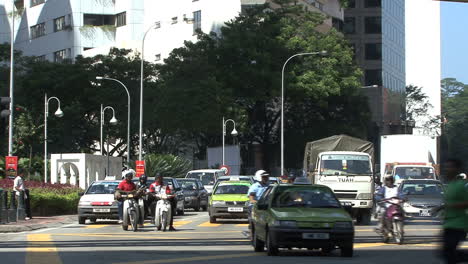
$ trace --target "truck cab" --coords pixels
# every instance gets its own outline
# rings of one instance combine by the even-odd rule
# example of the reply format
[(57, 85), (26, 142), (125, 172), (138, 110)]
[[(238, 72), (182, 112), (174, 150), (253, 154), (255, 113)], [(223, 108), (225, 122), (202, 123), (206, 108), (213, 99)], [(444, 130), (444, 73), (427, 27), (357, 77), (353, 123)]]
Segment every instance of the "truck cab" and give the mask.
[(430, 180), (439, 180), (435, 168), (429, 163), (394, 163), (392, 164), (387, 164), (386, 169), (384, 176), (385, 177), (389, 176), (393, 176), (395, 180), (396, 185), (398, 185), (404, 180), (415, 180), (419, 179)]
[(370, 155), (364, 152), (336, 151), (323, 152), (318, 155), (316, 165), (316, 169), (312, 178), (314, 183), (328, 186), (332, 189), (339, 200), (343, 203), (352, 204), (352, 213), (359, 223), (364, 224), (369, 224), (373, 205), (374, 182), (373, 178), (372, 159)]

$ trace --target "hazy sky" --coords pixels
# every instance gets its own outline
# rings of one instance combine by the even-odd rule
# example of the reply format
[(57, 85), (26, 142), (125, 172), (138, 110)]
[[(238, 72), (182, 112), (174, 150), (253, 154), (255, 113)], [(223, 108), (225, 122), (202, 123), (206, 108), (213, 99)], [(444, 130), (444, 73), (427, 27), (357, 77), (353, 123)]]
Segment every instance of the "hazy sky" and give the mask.
[(453, 77), (464, 83), (468, 84), (468, 3), (455, 3), (441, 2), (441, 23), (442, 67), (442, 78)]

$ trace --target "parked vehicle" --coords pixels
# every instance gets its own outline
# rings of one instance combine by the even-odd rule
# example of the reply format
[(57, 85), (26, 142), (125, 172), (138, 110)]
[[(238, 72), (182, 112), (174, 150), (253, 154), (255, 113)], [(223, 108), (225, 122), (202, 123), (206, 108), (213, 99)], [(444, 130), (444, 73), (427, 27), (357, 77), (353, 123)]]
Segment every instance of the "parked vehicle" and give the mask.
[(402, 194), (404, 194), (406, 199), (403, 205), (405, 216), (410, 217), (416, 217), (429, 218), (434, 217), (433, 210), (443, 205), (443, 198), (444, 188), (443, 184), (439, 181), (435, 180), (404, 180), (399, 187)]
[(208, 209), (209, 213), (210, 223), (215, 223), (218, 218), (227, 218), (231, 219), (236, 218), (248, 218), (248, 200), (247, 194), (249, 189), (252, 184), (248, 181), (223, 181), (216, 185), (211, 196)]
[(352, 206), (351, 216), (356, 219), (358, 224), (370, 225), (373, 203), (373, 194), (375, 189), (372, 163), (374, 151), (373, 143), (367, 141), (343, 135), (327, 138), (307, 143), (305, 151), (304, 162), (304, 169), (312, 183), (325, 185), (331, 188), (341, 202), (350, 203)]
[(191, 178), (198, 179), (201, 181), (208, 193), (211, 193), (215, 184), (217, 180), (220, 176), (224, 176), (224, 172), (223, 170), (213, 169), (204, 169), (202, 170), (194, 170), (190, 171), (186, 174), (185, 178)]
[(179, 184), (180, 184), (184, 194), (185, 208), (192, 208), (196, 211), (199, 211), (201, 209), (206, 212), (208, 205), (208, 193), (199, 179), (178, 179)]
[(155, 220), (155, 224), (157, 228), (157, 230), (161, 230), (166, 231), (167, 228), (169, 224), (171, 218), (172, 212), (171, 202), (168, 200), (172, 197), (168, 197), (166, 194), (162, 195), (157, 194), (157, 198), (159, 198), (159, 199), (156, 206), (154, 218)]
[(383, 222), (382, 229), (380, 233), (382, 237), (384, 243), (388, 243), (390, 240), (390, 238), (394, 238), (395, 242), (399, 244), (402, 244), (404, 240), (404, 211), (401, 205), (403, 204), (403, 200), (396, 197), (394, 197), (389, 199), (385, 199), (379, 202), (379, 206), (386, 207), (383, 217)]
[(429, 179), (438, 180), (437, 151), (437, 141), (436, 137), (411, 135), (385, 135), (381, 137), (381, 159), (380, 170), (382, 179), (381, 180), (383, 183), (385, 176), (393, 176), (397, 185), (399, 185), (404, 179)]
[(89, 219), (93, 224), (98, 219), (118, 219), (118, 206), (114, 198), (115, 189), (116, 189), (120, 181), (95, 181), (90, 185), (84, 193), (80, 193), (81, 197), (78, 206), (78, 220), (79, 224), (85, 224), (86, 219)]
[(320, 249), (325, 253), (329, 253), (337, 248), (341, 248), (341, 257), (353, 257), (354, 228), (352, 219), (346, 209), (340, 202), (329, 187), (321, 185), (305, 184), (278, 184), (269, 187), (264, 193), (258, 202), (254, 205), (252, 215), (252, 244), (256, 252), (262, 251), (266, 248), (268, 255), (277, 255), (280, 248), (288, 249), (293, 248)]

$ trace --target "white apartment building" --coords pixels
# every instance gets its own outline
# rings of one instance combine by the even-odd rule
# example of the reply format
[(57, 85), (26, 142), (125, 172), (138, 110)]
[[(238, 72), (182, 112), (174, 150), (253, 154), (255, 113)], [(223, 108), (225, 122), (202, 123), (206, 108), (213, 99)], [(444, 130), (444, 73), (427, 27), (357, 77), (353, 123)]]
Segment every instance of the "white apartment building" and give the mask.
[[(441, 115), (441, 35), (440, 27), (441, 23), (440, 16), (440, 2), (431, 0), (412, 0), (410, 1), (405, 1), (406, 9), (406, 19), (405, 23), (406, 37), (406, 84), (422, 87), (422, 91), (428, 96), (433, 108), (429, 110), (429, 114), (434, 117)], [(414, 130), (414, 134), (419, 135), (430, 135), (435, 136), (440, 135), (440, 131), (428, 131), (422, 128), (421, 124), (428, 120), (416, 120), (416, 126)]]
[[(218, 33), (225, 22), (235, 18), (242, 10), (251, 6), (265, 3), (270, 0), (111, 0), (0, 0), (0, 43), (10, 42), (10, 37), (13, 17), (15, 17), (15, 49), (22, 51), (24, 55), (35, 56), (48, 60), (59, 62), (66, 58), (72, 59), (79, 55), (90, 56), (107, 53), (111, 47), (126, 48), (141, 52), (143, 35), (148, 30), (147, 36), (145, 40), (145, 60), (160, 61), (168, 57), (171, 51), (175, 48), (183, 46), (184, 41), (196, 41), (195, 30), (200, 29), (206, 33), (213, 31)], [(342, 26), (343, 13), (338, 0), (299, 0), (297, 4), (303, 4), (307, 10), (321, 12), (329, 16), (325, 23), (338, 27)]]

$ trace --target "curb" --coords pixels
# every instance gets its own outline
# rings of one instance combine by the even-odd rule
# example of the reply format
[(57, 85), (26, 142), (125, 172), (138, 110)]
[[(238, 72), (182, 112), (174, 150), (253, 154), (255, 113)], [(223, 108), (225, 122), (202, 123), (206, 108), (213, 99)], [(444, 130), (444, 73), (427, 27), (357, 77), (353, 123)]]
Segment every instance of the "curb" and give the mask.
[(36, 224), (13, 225), (8, 224), (6, 225), (0, 225), (0, 233), (13, 233), (30, 231), (51, 227), (57, 227), (55, 226), (70, 224), (76, 222), (77, 217), (75, 216), (70, 216), (63, 219), (57, 220), (59, 221), (45, 223), (41, 224), (40, 223)]

